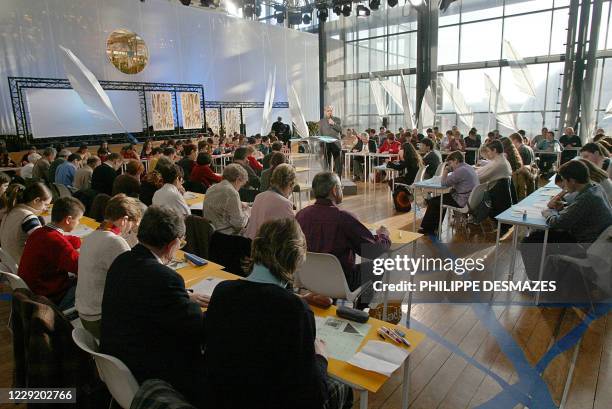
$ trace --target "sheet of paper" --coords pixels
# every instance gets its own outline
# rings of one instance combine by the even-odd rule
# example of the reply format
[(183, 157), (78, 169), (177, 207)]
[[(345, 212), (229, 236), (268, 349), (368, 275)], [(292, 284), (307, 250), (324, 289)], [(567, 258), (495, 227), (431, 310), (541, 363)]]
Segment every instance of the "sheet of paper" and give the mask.
[(85, 225), (80, 224), (71, 232), (68, 234), (79, 237), (83, 237), (89, 234), (95, 230)]
[(329, 356), (332, 358), (343, 361), (348, 361), (356, 352), (363, 339), (368, 332), (371, 326), (370, 324), (363, 324), (335, 317), (328, 317), (324, 318), (316, 317), (317, 337), (325, 342)]
[(184, 195), (184, 199), (188, 200), (197, 198), (199, 196), (193, 192), (186, 192)]
[(175, 270), (178, 270), (182, 268), (186, 267), (190, 264), (186, 261), (182, 260), (177, 260), (175, 259), (168, 263), (167, 266)]
[(192, 288), (195, 294), (196, 293), (205, 295), (209, 297), (211, 296), (215, 288), (220, 282), (225, 281), (224, 279), (213, 277), (208, 277), (198, 283), (194, 286)]
[(363, 369), (380, 373), (386, 376), (390, 376), (405, 361), (409, 354), (407, 350), (403, 349), (386, 342), (372, 340), (367, 342), (365, 346), (347, 362), (353, 365)]

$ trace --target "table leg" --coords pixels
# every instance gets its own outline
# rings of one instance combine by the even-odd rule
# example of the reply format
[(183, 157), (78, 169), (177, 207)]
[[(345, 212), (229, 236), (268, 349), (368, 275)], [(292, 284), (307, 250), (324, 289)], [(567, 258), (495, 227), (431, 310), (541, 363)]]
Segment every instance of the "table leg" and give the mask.
[[(542, 252), (539, 270), (538, 280), (542, 282), (543, 275), (546, 256), (546, 250), (549, 230), (545, 229)], [(538, 291), (536, 297), (536, 305), (539, 305), (540, 291)]]
[(516, 260), (516, 253), (518, 245), (518, 241), (519, 225), (515, 226), (515, 231), (513, 232), (512, 251), (510, 267), (509, 272), (509, 280), (512, 281), (514, 276)]
[(440, 193), (440, 204), (439, 215), (438, 234), (438, 240), (441, 240), (442, 230), (442, 225), (443, 219), (442, 221), (443, 215), (443, 196), (444, 194), (442, 190)]
[[(494, 265), (492, 275), (492, 279), (490, 280), (494, 281), (496, 277), (498, 260), (498, 255), (500, 239), (501, 222), (499, 220), (498, 222), (496, 240), (495, 250), (494, 261)], [(494, 295), (494, 291), (492, 291), (491, 295), (490, 302), (493, 301)]]
[(409, 366), (410, 356), (408, 356), (404, 363), (403, 377), (402, 386), (402, 404), (401, 409), (408, 409), (409, 401), (409, 390), (410, 386), (409, 377)]
[(367, 409), (368, 407), (368, 391), (366, 390), (361, 390), (360, 393), (360, 409)]
[(389, 294), (388, 285), (390, 282), (390, 272), (386, 271), (385, 271), (383, 276), (383, 280), (385, 284), (387, 284), (383, 293), (383, 307), (382, 320), (385, 321), (387, 320), (388, 310), (388, 302)]
[(413, 189), (414, 207), (413, 212), (414, 210), (413, 227), (413, 231), (416, 232), (417, 230), (416, 226), (417, 214), (417, 189), (416, 187), (414, 188)]

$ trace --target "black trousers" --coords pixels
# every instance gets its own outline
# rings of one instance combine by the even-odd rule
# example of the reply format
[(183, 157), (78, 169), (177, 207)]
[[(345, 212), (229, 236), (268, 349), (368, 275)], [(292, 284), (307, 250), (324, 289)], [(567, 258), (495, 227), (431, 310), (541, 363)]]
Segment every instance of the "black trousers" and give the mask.
[[(533, 231), (528, 237), (523, 239), (519, 247), (527, 275), (532, 280), (538, 280), (539, 269), (543, 247), (544, 235), (544, 231)], [(562, 254), (579, 257), (584, 255), (584, 250), (577, 243), (575, 238), (570, 234), (564, 231), (560, 231), (551, 229), (549, 231), (546, 249), (546, 255)], [(546, 267), (542, 279), (555, 279), (556, 271), (546, 271)]]
[[(426, 212), (422, 220), (421, 224), (421, 228), (428, 232), (433, 233), (438, 227), (439, 221), (440, 201), (440, 195), (431, 199), (427, 200), (427, 207)], [(460, 207), (451, 195), (452, 194), (445, 194), (443, 197), (443, 204), (452, 206)], [(444, 218), (446, 209), (443, 210), (442, 218)]]
[(333, 160), (333, 171), (340, 175), (342, 174), (342, 168), (343, 168), (342, 164), (341, 149), (339, 145), (335, 143), (325, 143), (325, 157), (324, 155), (325, 160), (324, 169), (329, 169), (329, 163)]

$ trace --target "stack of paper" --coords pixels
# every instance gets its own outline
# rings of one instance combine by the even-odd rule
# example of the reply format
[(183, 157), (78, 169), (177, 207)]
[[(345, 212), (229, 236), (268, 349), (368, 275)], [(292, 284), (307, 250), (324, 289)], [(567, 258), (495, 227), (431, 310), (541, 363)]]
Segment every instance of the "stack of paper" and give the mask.
[(82, 225), (79, 225), (71, 232), (69, 234), (74, 236), (81, 237), (81, 238), (89, 234), (95, 230), (85, 225), (80, 224)]
[(209, 277), (199, 282), (199, 283), (192, 287), (194, 293), (201, 294), (209, 297), (213, 295), (212, 294), (215, 288), (220, 282), (225, 281), (224, 279), (213, 277)]
[(409, 355), (408, 351), (395, 346), (389, 343), (380, 341), (367, 341), (367, 344), (347, 362), (362, 369), (376, 372), (389, 377), (395, 370), (399, 368)]
[(354, 355), (366, 334), (367, 334), (371, 326), (370, 324), (363, 324), (335, 317), (315, 317), (317, 338), (323, 340), (326, 344), (327, 351), (330, 357), (342, 361), (347, 361)]

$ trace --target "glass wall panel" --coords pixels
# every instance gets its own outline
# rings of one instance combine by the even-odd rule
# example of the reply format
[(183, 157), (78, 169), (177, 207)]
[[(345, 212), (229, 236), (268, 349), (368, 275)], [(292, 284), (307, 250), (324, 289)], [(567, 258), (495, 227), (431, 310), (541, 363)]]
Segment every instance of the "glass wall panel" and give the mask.
[(552, 14), (549, 10), (548, 12), (543, 12), (506, 18), (504, 25), (504, 39), (508, 41), (517, 52), (519, 52), (521, 57), (539, 56), (548, 54), (550, 41), (550, 34)]
[(502, 29), (501, 25), (501, 21), (497, 20), (488, 21), (466, 24), (461, 25), (460, 63), (480, 61), (495, 60), (500, 58)]
[(438, 65), (454, 64), (458, 63), (459, 39), (459, 26), (453, 26), (451, 27), (439, 28), (438, 33)]

